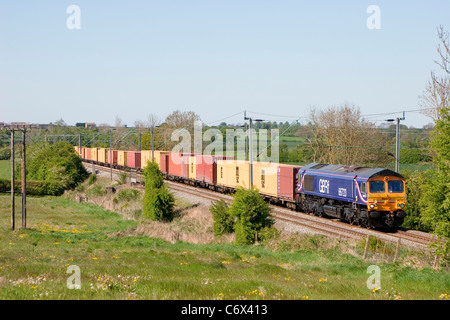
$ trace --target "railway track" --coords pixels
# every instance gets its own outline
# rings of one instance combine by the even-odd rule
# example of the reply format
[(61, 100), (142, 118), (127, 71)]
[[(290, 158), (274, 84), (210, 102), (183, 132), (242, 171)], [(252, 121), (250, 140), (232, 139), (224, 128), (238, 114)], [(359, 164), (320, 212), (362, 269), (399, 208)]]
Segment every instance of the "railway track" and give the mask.
[[(367, 229), (342, 222), (336, 219), (331, 219), (312, 216), (306, 213), (294, 211), (283, 207), (273, 206), (272, 215), (276, 220), (290, 223), (297, 226), (311, 230), (312, 232), (319, 233), (335, 237), (350, 239), (361, 239), (367, 237), (368, 234), (387, 242), (396, 243), (400, 240), (403, 245), (424, 249), (432, 242), (437, 240), (433, 236), (427, 233), (417, 231), (401, 229), (393, 232), (384, 232), (377, 230)], [(212, 202), (222, 199), (229, 204), (234, 200), (232, 196), (192, 186), (187, 184), (166, 180), (171, 190), (200, 198)], [(111, 172), (111, 168), (98, 165), (95, 165), (95, 170), (99, 170), (103, 172)], [(137, 182), (143, 181), (143, 176), (137, 173), (131, 173), (130, 176), (135, 178)], [(84, 161), (83, 163), (87, 169), (92, 169), (92, 164)], [(123, 171), (112, 168), (112, 174), (118, 174)]]

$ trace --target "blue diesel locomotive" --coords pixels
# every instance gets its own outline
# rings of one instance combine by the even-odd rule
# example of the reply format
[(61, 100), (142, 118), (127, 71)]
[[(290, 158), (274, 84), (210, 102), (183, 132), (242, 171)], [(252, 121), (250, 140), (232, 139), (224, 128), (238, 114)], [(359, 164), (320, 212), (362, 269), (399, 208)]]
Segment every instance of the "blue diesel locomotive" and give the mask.
[(298, 206), (302, 211), (319, 216), (327, 216), (339, 219), (368, 228), (394, 228), (402, 225), (405, 215), (404, 209), (406, 201), (405, 180), (400, 174), (388, 169), (326, 164), (318, 163), (311, 163), (301, 168), (298, 173)]

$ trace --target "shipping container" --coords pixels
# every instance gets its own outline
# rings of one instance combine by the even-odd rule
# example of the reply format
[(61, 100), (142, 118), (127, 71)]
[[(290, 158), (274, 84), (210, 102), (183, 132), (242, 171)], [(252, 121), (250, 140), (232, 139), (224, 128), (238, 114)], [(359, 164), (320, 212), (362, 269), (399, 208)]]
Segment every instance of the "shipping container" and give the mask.
[(98, 161), (98, 148), (91, 148), (91, 156), (90, 160), (97, 161)]
[(217, 161), (227, 159), (233, 160), (233, 157), (220, 156), (208, 155), (196, 155), (196, 180), (213, 184), (217, 184)]
[(97, 161), (103, 163), (107, 163), (107, 154), (109, 151), (109, 149), (103, 148), (98, 148), (97, 153)]
[(272, 196), (277, 197), (278, 193), (278, 169), (279, 163), (257, 162), (253, 162), (253, 185), (257, 188), (260, 193)]
[(160, 171), (164, 173), (168, 173), (169, 159), (169, 154), (164, 153), (161, 153), (160, 156)]
[(229, 187), (235, 188), (240, 186), (246, 188), (244, 189), (249, 189), (250, 185), (250, 176), (249, 163), (248, 161), (234, 160), (217, 160), (217, 185), (223, 185)]
[(301, 168), (301, 166), (292, 165), (280, 164), (278, 168), (278, 197), (283, 198), (287, 198), (292, 200), (295, 199), (295, 195), (297, 194), (297, 186), (298, 180), (297, 178), (298, 172)]
[(80, 155), (80, 153), (79, 150), (80, 152), (79, 146), (74, 146), (74, 150), (77, 155)]
[(189, 170), (189, 156), (184, 155), (181, 153), (171, 153), (173, 152), (169, 153), (168, 169), (168, 173), (171, 175), (186, 178), (188, 178)]
[(196, 156), (189, 156), (188, 159), (188, 168), (189, 172), (188, 175), (189, 179), (197, 180), (196, 179)]
[(117, 152), (117, 164), (121, 166), (127, 166), (127, 151), (119, 150)]
[(86, 147), (81, 147), (81, 157), (82, 159), (86, 159)]
[[(147, 162), (150, 161), (152, 161), (152, 151), (150, 150), (142, 150), (141, 153), (141, 167), (144, 168), (147, 166)], [(168, 151), (154, 150), (154, 159), (155, 161), (158, 165), (161, 170), (160, 160), (161, 160), (160, 154), (169, 154), (170, 152)]]
[(91, 160), (91, 148), (85, 148), (85, 158), (89, 160)]
[(118, 160), (118, 150), (114, 150), (106, 149), (106, 161), (108, 164), (112, 162), (110, 162), (111, 157), (113, 160), (112, 164), (117, 164)]
[(141, 152), (139, 151), (128, 151), (127, 154), (127, 166), (133, 168), (140, 168), (141, 166)]

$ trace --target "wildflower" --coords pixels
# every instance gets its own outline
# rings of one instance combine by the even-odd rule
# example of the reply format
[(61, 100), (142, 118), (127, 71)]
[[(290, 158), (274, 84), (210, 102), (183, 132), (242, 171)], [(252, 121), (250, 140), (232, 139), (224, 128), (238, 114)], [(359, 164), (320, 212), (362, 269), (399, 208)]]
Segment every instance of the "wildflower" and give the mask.
[(440, 295), (440, 299), (447, 300), (448, 300), (448, 295), (449, 294), (445, 293)]
[(374, 288), (372, 291), (372, 293), (376, 293), (381, 289), (377, 288)]
[(318, 280), (320, 281), (318, 282), (327, 282), (327, 278), (322, 278)]

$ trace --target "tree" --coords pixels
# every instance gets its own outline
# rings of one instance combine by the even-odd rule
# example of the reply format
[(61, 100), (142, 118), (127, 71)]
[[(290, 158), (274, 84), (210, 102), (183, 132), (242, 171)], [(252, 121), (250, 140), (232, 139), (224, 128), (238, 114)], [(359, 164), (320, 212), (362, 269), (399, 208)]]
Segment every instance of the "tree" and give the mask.
[(437, 168), (437, 172), (430, 172), (431, 178), (426, 181), (422, 186), (422, 196), (419, 203), (421, 210), (421, 222), (440, 237), (446, 239), (445, 246), (438, 246), (436, 253), (443, 255), (445, 263), (449, 261), (450, 243), (450, 134), (450, 46), (449, 33), (445, 31), (442, 26), (438, 30), (438, 36), (440, 43), (438, 47), (438, 51), (441, 61), (437, 63), (445, 74), (445, 76), (437, 78), (432, 71), (432, 77), (431, 81), (435, 91), (428, 91), (430, 95), (436, 92), (439, 94), (439, 99), (431, 100), (431, 105), (436, 111), (434, 119), (436, 125), (431, 133), (431, 148), (433, 152), (433, 162)]
[(27, 178), (31, 180), (36, 180), (57, 181), (66, 188), (73, 188), (79, 183), (86, 179), (88, 175), (86, 170), (82, 164), (80, 157), (75, 153), (72, 145), (66, 142), (59, 142), (49, 145), (37, 144), (28, 150), (27, 157)]
[(256, 188), (249, 189), (237, 188), (232, 204), (229, 210), (231, 215), (237, 218), (235, 225), (236, 244), (249, 244), (254, 242), (256, 233), (267, 227), (271, 227), (273, 224), (273, 220), (270, 216), (271, 209), (268, 203), (264, 201), (264, 200)]
[(439, 44), (437, 50), (441, 61), (434, 61), (441, 69), (445, 75), (438, 75), (433, 71), (431, 71), (431, 79), (429, 80), (424, 92), (419, 101), (422, 113), (430, 117), (435, 121), (439, 119), (440, 115), (439, 111), (441, 108), (445, 108), (449, 106), (450, 96), (450, 47), (449, 32), (444, 30), (444, 29), (441, 25), (438, 29)]
[(359, 108), (347, 103), (337, 107), (331, 107), (323, 111), (317, 112), (315, 109), (311, 109), (311, 116), (314, 126), (314, 136), (310, 141), (312, 150), (314, 151), (313, 159), (318, 162), (334, 164), (357, 165), (386, 166), (390, 159), (389, 154), (388, 139), (375, 131), (375, 124), (368, 121), (362, 118)]
[(174, 210), (173, 211), (175, 200), (173, 194), (169, 190), (166, 184), (164, 183), (162, 174), (158, 167), (157, 163), (149, 161), (147, 167), (143, 170), (145, 185), (145, 191), (143, 203), (143, 216), (152, 220), (159, 221), (169, 221), (173, 218)]
[(220, 236), (227, 233), (232, 233), (234, 228), (234, 220), (230, 213), (229, 208), (224, 200), (218, 200), (213, 203), (210, 208), (210, 212), (212, 213), (213, 219), (213, 227), (215, 236)]

